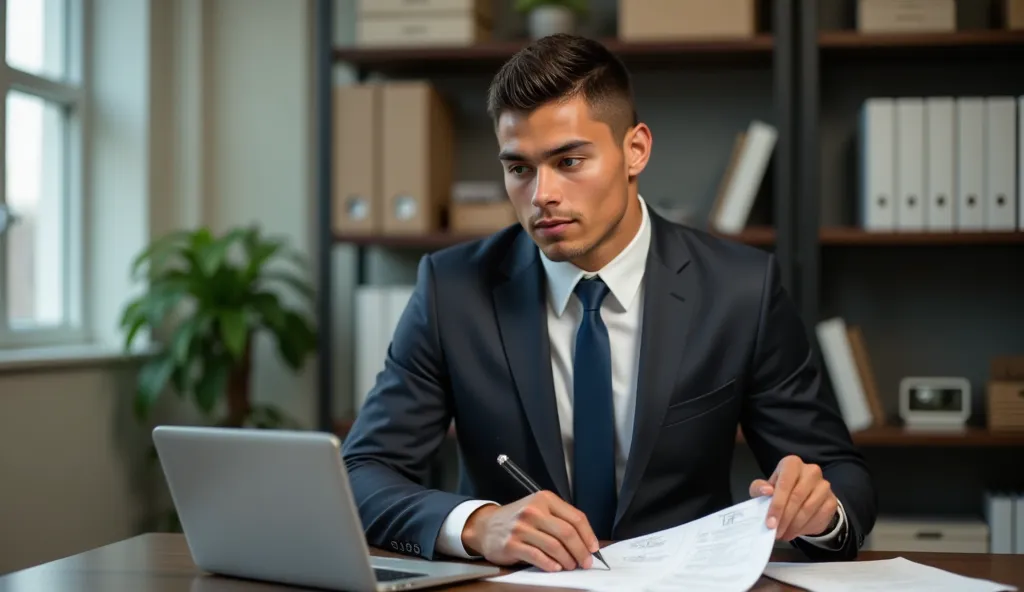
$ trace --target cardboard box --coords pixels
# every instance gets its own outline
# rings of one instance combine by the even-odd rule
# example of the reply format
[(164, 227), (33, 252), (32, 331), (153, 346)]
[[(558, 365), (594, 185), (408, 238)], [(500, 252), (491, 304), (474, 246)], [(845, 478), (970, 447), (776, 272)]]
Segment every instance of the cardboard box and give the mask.
[(493, 0), (357, 0), (357, 18), (384, 16), (393, 17), (428, 16), (453, 16), (472, 14), (486, 22), (492, 22), (493, 16)]
[(374, 234), (382, 229), (383, 213), (380, 179), (381, 155), (380, 135), (381, 131), (380, 86), (375, 84), (341, 86), (334, 90), (333, 171), (333, 229), (340, 234)]
[(360, 18), (357, 24), (357, 45), (365, 47), (384, 46), (466, 46), (489, 40), (491, 36), (491, 28), (471, 13), (436, 16), (377, 16)]
[(1024, 355), (1003, 355), (994, 357), (991, 361), (990, 368), (990, 379), (998, 381), (1024, 381)]
[(469, 234), (490, 234), (518, 222), (514, 208), (508, 200), (497, 202), (453, 202), (450, 207), (449, 216), (449, 225), (452, 231)]
[(857, 9), (857, 30), (862, 33), (929, 32), (950, 32), (956, 30), (956, 0), (858, 0)]
[(877, 520), (873, 530), (865, 539), (863, 549), (873, 551), (900, 552), (983, 553), (988, 553), (989, 529), (983, 520), (938, 517), (927, 519), (884, 517)]
[(988, 383), (987, 402), (988, 428), (993, 431), (1011, 430), (1018, 431), (1024, 431), (1024, 381), (993, 380)]
[(747, 38), (756, 35), (758, 27), (757, 19), (759, 4), (758, 0), (618, 0), (618, 38), (629, 41), (653, 41), (719, 37), (732, 37)]
[(1005, 16), (1005, 28), (1013, 30), (1024, 30), (1024, 0), (1005, 0), (1004, 8)]
[(439, 230), (444, 207), (448, 203), (453, 176), (453, 122), (450, 110), (436, 89), (427, 81), (386, 82), (383, 87), (382, 188), (384, 199), (383, 229), (385, 234), (424, 234)]

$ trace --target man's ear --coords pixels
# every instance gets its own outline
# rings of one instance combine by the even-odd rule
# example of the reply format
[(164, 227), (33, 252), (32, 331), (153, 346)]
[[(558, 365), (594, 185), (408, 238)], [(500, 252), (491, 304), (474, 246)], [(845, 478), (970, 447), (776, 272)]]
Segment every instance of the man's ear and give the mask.
[(644, 169), (650, 157), (653, 139), (650, 128), (645, 123), (640, 123), (628, 130), (624, 136), (623, 143), (623, 150), (625, 157), (626, 174), (630, 177), (638, 176)]

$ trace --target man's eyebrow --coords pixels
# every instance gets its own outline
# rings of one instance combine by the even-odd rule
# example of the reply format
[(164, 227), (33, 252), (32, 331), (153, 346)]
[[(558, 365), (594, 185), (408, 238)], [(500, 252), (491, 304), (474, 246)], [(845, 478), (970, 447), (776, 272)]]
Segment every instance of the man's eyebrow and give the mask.
[[(547, 159), (553, 156), (571, 151), (586, 146), (592, 145), (592, 141), (582, 140), (572, 140), (552, 149), (545, 151), (542, 155), (542, 159)], [(508, 150), (502, 150), (499, 154), (498, 159), (504, 161), (518, 161), (527, 160), (521, 153)]]

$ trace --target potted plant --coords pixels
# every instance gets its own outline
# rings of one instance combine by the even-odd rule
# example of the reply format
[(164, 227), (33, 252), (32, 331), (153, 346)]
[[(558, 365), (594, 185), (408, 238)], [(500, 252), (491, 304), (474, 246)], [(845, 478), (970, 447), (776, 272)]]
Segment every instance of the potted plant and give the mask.
[(571, 33), (575, 31), (577, 17), (587, 13), (587, 0), (517, 0), (515, 7), (517, 11), (527, 15), (529, 33), (532, 38), (537, 39), (550, 35), (561, 33)]
[(254, 337), (264, 331), (276, 342), (276, 350), (289, 368), (299, 371), (316, 345), (316, 335), (311, 322), (298, 307), (286, 306), (284, 289), (311, 303), (314, 292), (299, 272), (306, 268), (303, 259), (279, 240), (264, 238), (256, 226), (231, 230), (219, 238), (206, 229), (174, 232), (153, 242), (133, 260), (131, 275), (146, 282), (146, 291), (125, 305), (120, 323), (125, 332), (125, 350), (129, 348), (143, 329), (168, 336), (162, 350), (143, 365), (138, 375), (135, 410), (140, 420), (148, 417), (151, 407), (170, 386), (181, 399), (192, 399), (203, 414), (210, 418), (222, 403), (223, 412), (216, 420), (216, 425), (231, 427), (279, 428), (299, 425), (274, 405), (257, 405), (251, 400), (250, 383)]

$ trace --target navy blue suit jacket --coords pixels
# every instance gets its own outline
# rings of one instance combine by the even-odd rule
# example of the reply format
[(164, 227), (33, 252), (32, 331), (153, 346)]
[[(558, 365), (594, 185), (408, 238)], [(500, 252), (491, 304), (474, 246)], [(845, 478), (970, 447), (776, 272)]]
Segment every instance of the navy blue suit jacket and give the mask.
[[(846, 559), (854, 557), (876, 518), (876, 495), (867, 469), (834, 403), (820, 388), (822, 378), (800, 317), (781, 285), (777, 263), (772, 254), (669, 222), (651, 211), (652, 239), (645, 275), (645, 296), (633, 440), (618, 503), (612, 538), (628, 538), (685, 523), (731, 505), (730, 472), (738, 425), (766, 477), (783, 457), (791, 453), (820, 466), (846, 511), (851, 533), (839, 551), (825, 550), (798, 539), (794, 542), (811, 558)], [(495, 463), (498, 454), (508, 454), (542, 486), (570, 499), (555, 404), (546, 322), (545, 278), (538, 249), (518, 224), (485, 239), (441, 250), (421, 259), (415, 291), (398, 324), (382, 372), (345, 441), (343, 454), (369, 544), (434, 559), (436, 539), (445, 517), (460, 503), (473, 498), (509, 503), (524, 496), (520, 487)], [(426, 488), (430, 464), (454, 419), (457, 430), (461, 475), (457, 493)]]

